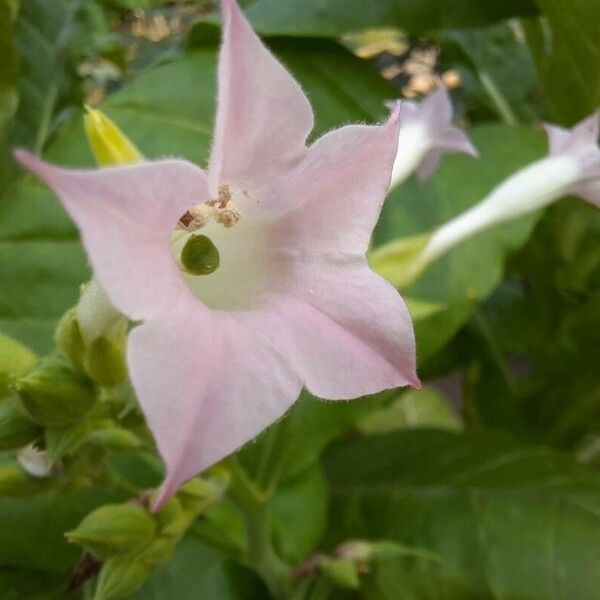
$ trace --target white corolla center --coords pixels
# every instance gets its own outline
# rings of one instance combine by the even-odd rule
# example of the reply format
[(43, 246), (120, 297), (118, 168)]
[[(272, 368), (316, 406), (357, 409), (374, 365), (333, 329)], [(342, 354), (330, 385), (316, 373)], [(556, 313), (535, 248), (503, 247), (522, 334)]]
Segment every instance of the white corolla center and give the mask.
[[(191, 291), (205, 305), (215, 310), (245, 310), (256, 304), (266, 288), (266, 281), (270, 271), (268, 258), (267, 229), (265, 221), (258, 216), (259, 199), (253, 197), (246, 191), (233, 189), (226, 185), (219, 187), (219, 198), (206, 201), (191, 208), (182, 218), (172, 237), (172, 249), (183, 278)], [(218, 267), (206, 274), (193, 274), (182, 263), (182, 251), (194, 236), (206, 236), (217, 253)]]

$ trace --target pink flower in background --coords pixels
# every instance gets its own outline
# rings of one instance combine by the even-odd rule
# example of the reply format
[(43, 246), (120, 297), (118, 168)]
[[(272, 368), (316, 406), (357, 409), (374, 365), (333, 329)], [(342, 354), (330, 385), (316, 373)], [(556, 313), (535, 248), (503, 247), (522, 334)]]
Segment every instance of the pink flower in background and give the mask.
[(348, 399), (399, 386), (420, 386), (415, 370), (415, 346), (412, 326), (406, 307), (394, 288), (368, 268), (365, 254), (389, 184), (399, 133), (398, 109), (384, 126), (348, 126), (325, 135), (307, 149), (305, 141), (313, 126), (312, 110), (301, 88), (258, 39), (233, 0), (222, 0), (224, 36), (219, 65), (219, 96), (215, 137), (208, 173), (183, 160), (163, 160), (96, 170), (67, 170), (52, 166), (21, 150), (16, 154), (21, 163), (45, 181), (56, 193), (77, 225), (97, 278), (115, 307), (138, 324), (128, 336), (128, 363), (133, 384), (168, 471), (157, 504), (169, 497), (182, 482), (239, 448), (286, 412), (304, 388), (325, 399)]
[(441, 157), (444, 153), (465, 153), (477, 158), (478, 152), (464, 131), (452, 125), (453, 113), (452, 103), (446, 88), (440, 87), (418, 103), (411, 101), (402, 101), (401, 126), (399, 134), (397, 157), (394, 162), (390, 187), (397, 186), (416, 170), (421, 180), (426, 179), (435, 172), (439, 165)]
[(549, 155), (528, 165), (509, 177), (496, 187), (480, 202), (438, 228), (432, 235), (422, 254), (423, 260), (427, 263), (433, 262), (456, 245), (489, 227), (517, 218), (544, 207), (565, 196), (572, 194), (577, 195), (600, 207), (600, 149), (597, 144), (600, 127), (600, 109), (570, 129), (566, 129), (553, 125), (545, 125), (549, 140)]

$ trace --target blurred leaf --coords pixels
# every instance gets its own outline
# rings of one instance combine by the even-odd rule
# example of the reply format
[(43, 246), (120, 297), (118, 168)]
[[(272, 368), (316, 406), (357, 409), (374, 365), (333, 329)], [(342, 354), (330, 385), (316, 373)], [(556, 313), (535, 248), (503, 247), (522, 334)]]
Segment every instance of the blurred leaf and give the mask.
[[(375, 232), (374, 245), (423, 232), (430, 231), (479, 201), (506, 177), (545, 154), (545, 143), (542, 133), (530, 128), (487, 125), (474, 128), (468, 132), (481, 153), (481, 158), (475, 162), (471, 157), (451, 156), (444, 159), (442, 166), (432, 178), (423, 184), (413, 177), (390, 193)], [(462, 244), (432, 266), (407, 292), (410, 298), (446, 305), (444, 310), (416, 323), (416, 329), (420, 361), (424, 363), (451, 338), (466, 321), (475, 302), (487, 298), (503, 277), (505, 259), (527, 241), (539, 214), (533, 214), (517, 221), (494, 228)]]
[(393, 539), (401, 543), (430, 550), (441, 556), (442, 566), (415, 560), (409, 565), (391, 562), (365, 581), (367, 598), (556, 598), (593, 598), (600, 583), (600, 576), (594, 566), (594, 558), (600, 548), (600, 477), (566, 456), (538, 446), (522, 446), (505, 438), (489, 434), (485, 436), (429, 431), (414, 431), (354, 440), (336, 445), (327, 455), (325, 463), (332, 494), (330, 542), (336, 543), (350, 536), (371, 539)]
[(174, 556), (166, 565), (157, 570), (137, 593), (130, 600), (163, 600), (170, 598), (181, 600), (195, 600), (200, 596), (209, 600), (255, 600), (268, 597), (268, 593), (259, 579), (251, 572), (223, 558), (216, 552), (188, 536), (178, 545)]
[(64, 532), (74, 528), (88, 512), (105, 503), (123, 499), (100, 488), (88, 488), (60, 494), (53, 491), (41, 493), (24, 499), (0, 498), (0, 521), (11, 526), (0, 527), (0, 568), (7, 567), (35, 569), (66, 574), (73, 568), (80, 554), (80, 550), (75, 546), (67, 543), (64, 537)]
[(530, 23), (527, 28), (528, 40), (538, 67), (543, 85), (547, 106), (552, 119), (566, 125), (571, 125), (593, 112), (600, 104), (600, 79), (598, 75), (600, 68), (600, 37), (597, 26), (600, 22), (600, 3), (596, 0), (537, 0), (538, 5), (547, 18), (551, 31), (551, 40), (544, 39), (545, 33), (538, 23)]
[(460, 420), (450, 406), (448, 401), (435, 388), (426, 387), (421, 390), (409, 390), (400, 393), (398, 397), (388, 405), (367, 415), (359, 422), (357, 427), (360, 432), (367, 435), (383, 434), (403, 429), (430, 428), (453, 430), (461, 429), (462, 425)]
[(366, 2), (359, 0), (291, 0), (284, 2), (277, 0), (255, 0), (248, 5), (247, 14), (253, 25), (261, 33), (267, 35), (326, 36), (334, 37), (346, 32), (376, 27), (396, 27), (414, 31), (421, 31), (443, 27), (466, 27), (479, 26), (515, 16), (534, 15), (538, 11), (533, 0), (506, 0), (502, 2), (482, 2), (478, 0), (424, 0), (417, 2), (410, 0), (373, 0)]
[[(514, 125), (521, 121), (537, 121), (537, 74), (528, 48), (522, 39), (523, 35), (514, 23), (503, 23), (489, 28), (468, 30), (446, 30), (440, 33), (443, 42), (451, 41), (458, 45), (466, 56), (465, 66), (459, 64), (459, 70), (468, 69), (471, 73), (470, 77), (463, 75), (463, 85), (466, 89), (470, 106), (477, 100), (486, 106), (489, 112), (506, 123)], [(447, 54), (443, 48), (442, 56)]]
[(0, 195), (14, 175), (13, 164), (6, 143), (9, 124), (16, 111), (18, 103), (18, 94), (17, 90), (20, 67), (20, 61), (15, 47), (14, 40), (13, 22), (16, 5), (13, 0), (0, 0), (0, 55), (2, 59), (2, 67), (0, 71)]

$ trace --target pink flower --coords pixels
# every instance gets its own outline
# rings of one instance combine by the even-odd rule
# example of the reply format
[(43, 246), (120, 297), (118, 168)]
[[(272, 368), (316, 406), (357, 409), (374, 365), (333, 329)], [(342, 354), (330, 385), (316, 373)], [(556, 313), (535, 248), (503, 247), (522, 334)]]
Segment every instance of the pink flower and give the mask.
[[(412, 326), (406, 307), (394, 288), (368, 268), (365, 254), (388, 187), (398, 136), (398, 109), (384, 126), (350, 126), (331, 132), (307, 148), (305, 141), (314, 124), (311, 108), (299, 85), (261, 43), (233, 0), (222, 0), (224, 36), (219, 65), (219, 98), (215, 137), (208, 173), (183, 160), (163, 160), (96, 170), (66, 170), (49, 165), (23, 151), (16, 152), (20, 162), (46, 182), (56, 193), (78, 227), (96, 275), (114, 306), (133, 321), (141, 322), (128, 336), (128, 362), (132, 382), (168, 471), (157, 504), (164, 502), (182, 482), (239, 448), (288, 411), (303, 388), (324, 399), (348, 399), (399, 386), (420, 386), (415, 370), (415, 346)], [(207, 236), (219, 253), (219, 267), (208, 275), (190, 274), (190, 260), (180, 255), (194, 237)]]
[(452, 102), (446, 89), (442, 85), (419, 103), (403, 100), (401, 112), (401, 127), (399, 132), (398, 149), (392, 172), (391, 187), (395, 187), (404, 181), (416, 169), (421, 180), (425, 180), (437, 170), (443, 153), (464, 153), (477, 157), (479, 153), (464, 131), (452, 125), (453, 111)]

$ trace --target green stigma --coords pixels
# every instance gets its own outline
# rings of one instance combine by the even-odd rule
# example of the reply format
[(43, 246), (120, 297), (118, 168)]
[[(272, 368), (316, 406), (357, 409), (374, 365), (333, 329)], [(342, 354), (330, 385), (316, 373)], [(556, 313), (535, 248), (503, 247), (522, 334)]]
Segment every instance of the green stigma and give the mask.
[(181, 262), (185, 270), (191, 274), (196, 275), (209, 275), (218, 269), (220, 262), (220, 258), (219, 251), (210, 239), (206, 235), (192, 234), (185, 244), (181, 252)]

